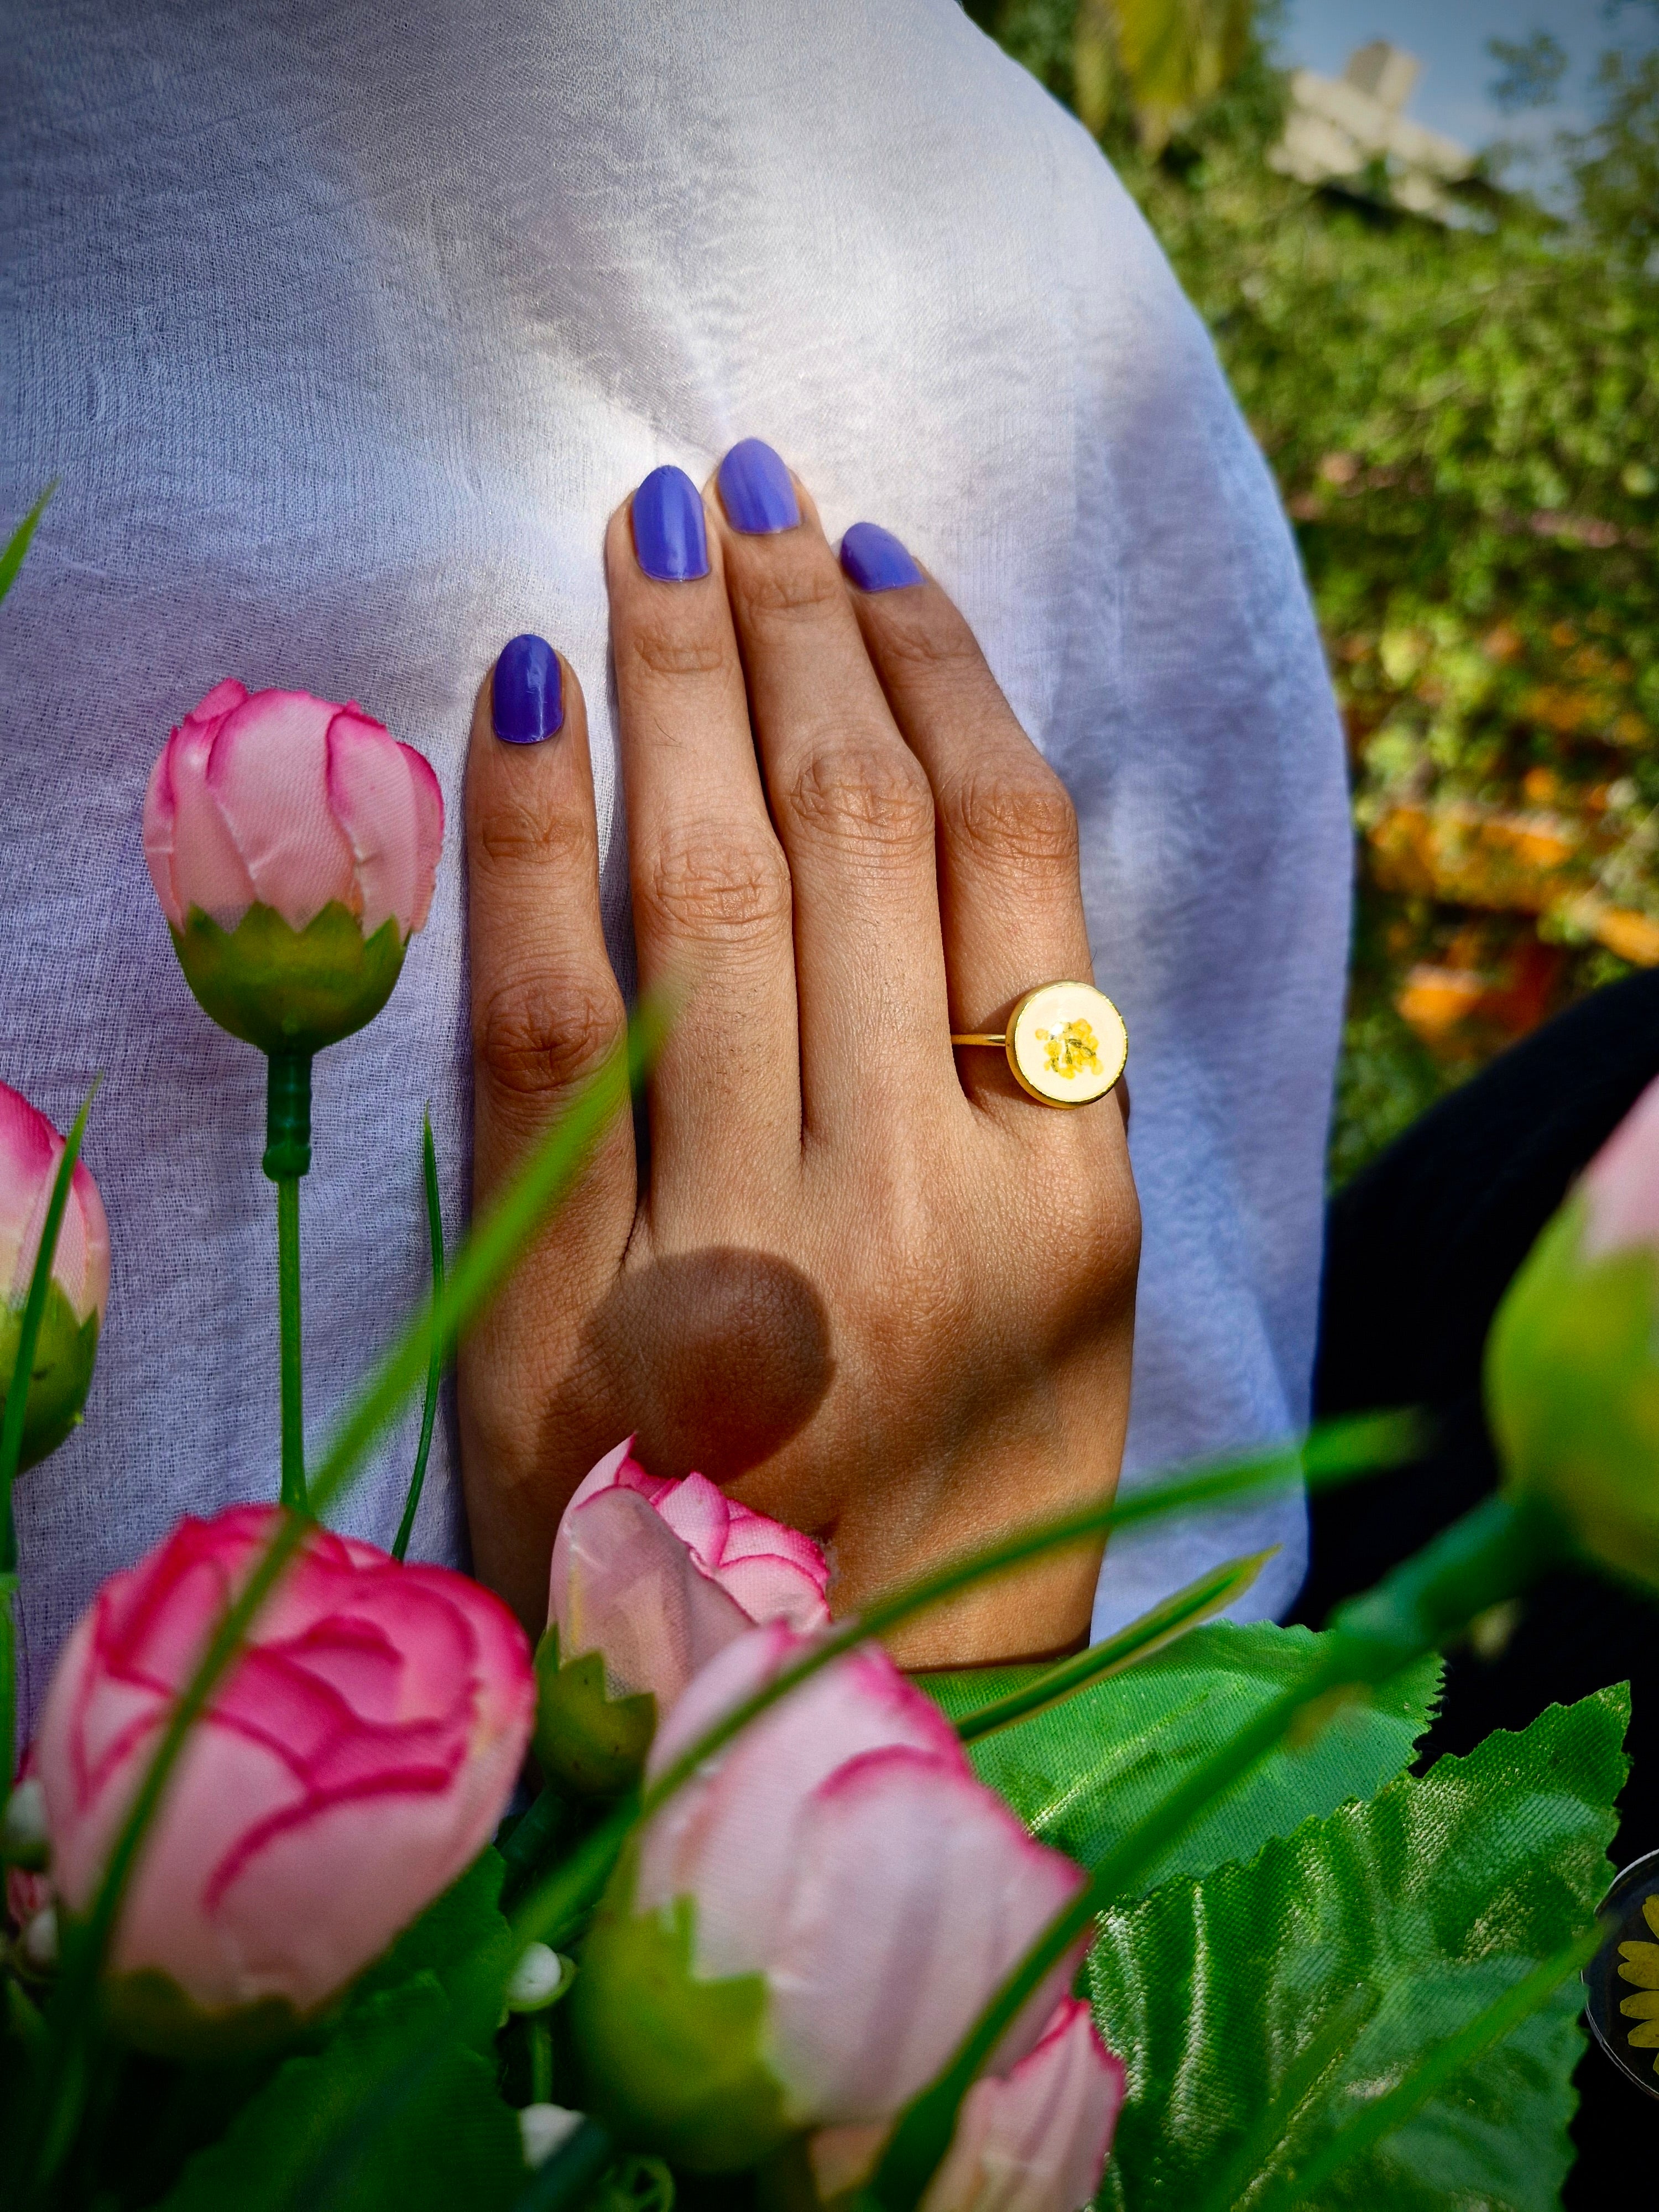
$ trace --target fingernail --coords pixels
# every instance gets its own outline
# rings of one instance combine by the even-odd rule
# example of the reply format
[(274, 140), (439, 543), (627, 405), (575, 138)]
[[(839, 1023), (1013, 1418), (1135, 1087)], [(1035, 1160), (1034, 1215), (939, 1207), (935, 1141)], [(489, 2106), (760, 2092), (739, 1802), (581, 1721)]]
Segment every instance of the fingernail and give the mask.
[(636, 559), (645, 574), (658, 580), (690, 580), (709, 574), (703, 504), (699, 492), (688, 476), (678, 467), (666, 465), (653, 471), (636, 489), (630, 507)]
[(492, 685), (492, 723), (496, 738), (511, 744), (526, 744), (538, 743), (560, 731), (563, 718), (561, 670), (557, 655), (545, 640), (531, 633), (514, 637), (502, 648), (495, 665)]
[(730, 449), (719, 467), (718, 482), (724, 509), (733, 527), (746, 534), (769, 534), (787, 530), (799, 524), (800, 514), (793, 483), (782, 459), (769, 446), (757, 439), (745, 439)]
[(892, 532), (870, 522), (857, 522), (843, 534), (840, 551), (841, 564), (846, 574), (861, 592), (876, 592), (915, 585), (923, 581), (922, 571), (902, 543)]

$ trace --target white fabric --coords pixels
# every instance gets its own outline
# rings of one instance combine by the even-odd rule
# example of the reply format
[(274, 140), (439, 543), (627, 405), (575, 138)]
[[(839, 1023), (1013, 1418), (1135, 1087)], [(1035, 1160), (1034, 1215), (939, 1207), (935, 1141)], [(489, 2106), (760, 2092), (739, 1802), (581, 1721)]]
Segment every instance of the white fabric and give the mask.
[[(1019, 714), (1079, 802), (1097, 970), (1128, 1021), (1133, 1144), (1146, 1229), (1128, 1478), (1292, 1429), (1305, 1413), (1318, 1263), (1322, 1142), (1339, 1018), (1349, 868), (1339, 730), (1290, 534), (1206, 337), (1132, 204), (1082, 131), (947, 0), (11, 0), (0, 78), (0, 299), (6, 412), (0, 511), (15, 520), (52, 475), (61, 486), (1, 621), (0, 1072), (64, 1125), (94, 1071), (107, 1072), (87, 1146), (112, 1224), (114, 1295), (85, 1429), (21, 1486), (26, 1700), (38, 1705), (51, 1655), (98, 1582), (189, 1510), (275, 1494), (276, 1462), (273, 1194), (261, 1177), (263, 1061), (208, 1024), (179, 977), (139, 849), (143, 780), (169, 726), (222, 676), (357, 700), (434, 762), (451, 811), (436, 904), (386, 1015), (318, 1063), (316, 1166), (304, 1190), (308, 1419), (315, 1436), (424, 1279), (417, 1139), (429, 1098), (451, 1224), (462, 1217), (469, 1145), (459, 788), (472, 692), (500, 642), (524, 628), (551, 636), (581, 672), (595, 726), (608, 927), (626, 980), (626, 889), (614, 771), (600, 538), (607, 513), (659, 462), (703, 475), (738, 436), (767, 437), (811, 483), (832, 532), (862, 517), (894, 527), (955, 592)], [(1294, 1500), (1115, 1547), (1097, 1620), (1119, 1620), (1218, 1555), (1282, 1540), (1251, 1610), (1282, 1607), (1302, 1573), (1304, 1512)], [(390, 1539), (413, 1426), (394, 1440), (341, 1516), (352, 1531)], [(461, 1534), (449, 1453), (440, 1440), (414, 1548), (454, 1558)]]

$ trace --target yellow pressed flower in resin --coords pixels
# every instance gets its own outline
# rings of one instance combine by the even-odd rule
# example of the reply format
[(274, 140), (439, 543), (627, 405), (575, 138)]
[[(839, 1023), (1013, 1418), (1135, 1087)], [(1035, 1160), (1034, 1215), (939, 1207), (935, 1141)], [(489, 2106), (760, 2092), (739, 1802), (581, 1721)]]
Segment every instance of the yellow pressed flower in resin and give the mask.
[[(1654, 2068), (1659, 2073), (1659, 1942), (1625, 1942), (1619, 1946), (1622, 1962), (1617, 1970), (1620, 1978), (1636, 1985), (1637, 1993), (1621, 2000), (1620, 2012), (1641, 2023), (1628, 2032), (1627, 2039), (1632, 2047), (1655, 2050)], [(1648, 1927), (1659, 1937), (1659, 1895), (1650, 1895), (1643, 1901), (1642, 1912)]]

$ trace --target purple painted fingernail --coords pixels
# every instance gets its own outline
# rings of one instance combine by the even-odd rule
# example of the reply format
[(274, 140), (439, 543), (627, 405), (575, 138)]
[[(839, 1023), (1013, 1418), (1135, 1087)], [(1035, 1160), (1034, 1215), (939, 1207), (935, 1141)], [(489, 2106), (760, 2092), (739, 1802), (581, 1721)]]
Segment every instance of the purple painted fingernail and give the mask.
[(793, 485), (782, 459), (769, 446), (757, 439), (746, 439), (731, 448), (719, 466), (718, 481), (723, 507), (733, 527), (744, 534), (772, 534), (798, 526), (800, 516)]
[(536, 744), (557, 732), (562, 723), (562, 675), (557, 655), (545, 640), (532, 633), (514, 637), (502, 649), (496, 661), (492, 681), (492, 722), (496, 737), (515, 745)]
[(657, 580), (689, 580), (705, 577), (709, 573), (703, 503), (690, 477), (678, 467), (666, 465), (653, 471), (637, 489), (630, 507), (636, 559), (645, 574)]
[(872, 522), (857, 522), (845, 532), (839, 553), (843, 571), (860, 591), (876, 592), (916, 585), (924, 580), (921, 568), (896, 535)]

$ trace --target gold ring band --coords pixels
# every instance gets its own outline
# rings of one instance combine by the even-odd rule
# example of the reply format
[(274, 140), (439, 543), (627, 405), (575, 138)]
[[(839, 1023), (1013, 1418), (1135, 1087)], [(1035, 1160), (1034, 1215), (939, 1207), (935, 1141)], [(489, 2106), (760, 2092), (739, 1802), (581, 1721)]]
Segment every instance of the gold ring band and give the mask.
[(1044, 1104), (1064, 1109), (1081, 1106), (1107, 1094), (1121, 1078), (1127, 1055), (1127, 1031), (1116, 1006), (1093, 985), (1062, 979), (1029, 990), (1012, 1010), (1005, 1032), (951, 1033), (952, 1046), (997, 1048), (1005, 1051), (1012, 1077), (1030, 1097)]

